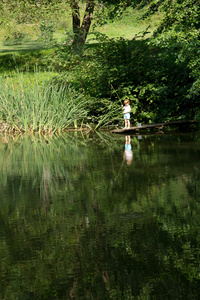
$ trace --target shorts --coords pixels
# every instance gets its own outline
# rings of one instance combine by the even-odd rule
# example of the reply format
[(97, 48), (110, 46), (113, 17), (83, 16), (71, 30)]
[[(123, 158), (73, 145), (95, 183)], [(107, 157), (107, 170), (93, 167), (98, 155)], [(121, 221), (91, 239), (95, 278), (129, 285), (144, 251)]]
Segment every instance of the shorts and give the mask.
[(130, 118), (130, 113), (125, 113), (124, 115), (124, 119), (125, 119), (129, 120)]
[(131, 144), (125, 144), (125, 150), (130, 151), (132, 150)]

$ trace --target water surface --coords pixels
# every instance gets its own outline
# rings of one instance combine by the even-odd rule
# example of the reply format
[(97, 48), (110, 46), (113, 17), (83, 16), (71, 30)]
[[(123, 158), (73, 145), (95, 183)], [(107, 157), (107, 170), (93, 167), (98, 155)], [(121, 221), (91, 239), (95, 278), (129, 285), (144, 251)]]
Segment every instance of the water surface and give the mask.
[(0, 142), (0, 199), (1, 203), (0, 218), (0, 255), (1, 259), (0, 272), (0, 299), (128, 299), (199, 299), (200, 289), (200, 269), (199, 265), (200, 247), (200, 132), (143, 136), (118, 136), (101, 133), (85, 135), (80, 133), (51, 138), (31, 137), (15, 138), (1, 137)]

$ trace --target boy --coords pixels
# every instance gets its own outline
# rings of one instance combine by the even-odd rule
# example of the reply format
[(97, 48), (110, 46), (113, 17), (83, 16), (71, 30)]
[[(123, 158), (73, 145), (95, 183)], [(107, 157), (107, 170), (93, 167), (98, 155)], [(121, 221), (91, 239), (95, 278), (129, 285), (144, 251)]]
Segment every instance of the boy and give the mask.
[(125, 148), (123, 158), (125, 162), (126, 160), (127, 164), (127, 165), (131, 165), (132, 161), (133, 155), (131, 144), (131, 140), (130, 136), (126, 136), (125, 139)]
[(125, 99), (124, 102), (124, 107), (122, 104), (122, 109), (124, 114), (125, 126), (124, 128), (130, 128), (130, 110), (131, 112), (130, 101), (127, 99)]

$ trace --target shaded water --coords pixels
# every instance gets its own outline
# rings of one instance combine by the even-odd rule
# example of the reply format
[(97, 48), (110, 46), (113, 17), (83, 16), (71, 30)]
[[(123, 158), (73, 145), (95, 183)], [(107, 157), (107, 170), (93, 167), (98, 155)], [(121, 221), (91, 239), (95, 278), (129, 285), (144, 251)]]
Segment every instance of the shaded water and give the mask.
[(1, 259), (0, 272), (0, 299), (145, 299), (199, 299), (200, 291), (200, 217), (200, 132), (183, 134), (167, 134), (160, 136), (142, 136), (127, 138), (103, 133), (87, 135), (65, 135), (48, 139), (33, 137), (16, 138), (14, 139), (2, 138), (0, 144), (0, 255)]

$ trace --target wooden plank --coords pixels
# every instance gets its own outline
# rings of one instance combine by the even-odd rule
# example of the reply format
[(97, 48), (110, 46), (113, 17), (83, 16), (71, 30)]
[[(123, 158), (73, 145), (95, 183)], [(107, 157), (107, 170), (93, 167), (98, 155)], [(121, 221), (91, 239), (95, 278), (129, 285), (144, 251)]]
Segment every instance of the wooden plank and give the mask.
[(116, 129), (112, 130), (111, 133), (122, 133), (139, 132), (140, 130), (147, 129), (156, 129), (160, 130), (165, 126), (177, 126), (185, 124), (191, 125), (189, 124), (195, 124), (198, 122), (194, 120), (176, 120), (178, 121), (173, 121), (160, 123), (148, 124), (141, 125), (140, 127), (136, 126), (128, 128)]

